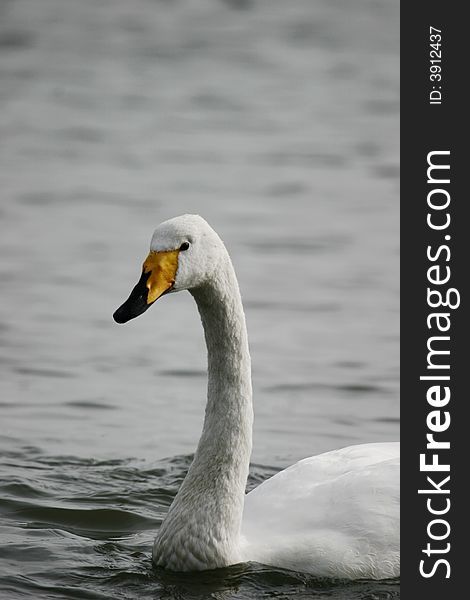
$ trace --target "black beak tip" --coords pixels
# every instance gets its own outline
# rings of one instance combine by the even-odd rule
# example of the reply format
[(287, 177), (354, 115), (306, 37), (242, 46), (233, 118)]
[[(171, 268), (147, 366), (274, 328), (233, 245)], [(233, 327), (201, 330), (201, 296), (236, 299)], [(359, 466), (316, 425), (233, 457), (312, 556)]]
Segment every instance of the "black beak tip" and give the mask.
[(114, 321), (119, 324), (123, 324), (140, 315), (147, 310), (150, 305), (147, 303), (148, 291), (146, 284), (151, 272), (146, 273), (143, 271), (139, 281), (133, 289), (128, 299), (114, 312), (113, 317)]
[(130, 320), (132, 318), (125, 309), (123, 305), (114, 312), (113, 317), (114, 321), (119, 324), (123, 324)]

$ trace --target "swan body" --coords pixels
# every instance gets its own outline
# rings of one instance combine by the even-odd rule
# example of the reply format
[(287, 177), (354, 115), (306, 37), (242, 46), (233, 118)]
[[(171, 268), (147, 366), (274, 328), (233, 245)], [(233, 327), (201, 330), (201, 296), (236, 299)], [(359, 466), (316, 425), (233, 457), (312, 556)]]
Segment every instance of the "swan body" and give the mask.
[(244, 313), (237, 280), (230, 258), (221, 239), (204, 219), (196, 215), (184, 215), (162, 223), (152, 237), (149, 255), (143, 265), (141, 277), (128, 299), (114, 314), (115, 321), (123, 323), (141, 314), (162, 295), (186, 289), (194, 296), (201, 317), (208, 353), (208, 392), (203, 431), (191, 466), (157, 534), (153, 549), (154, 564), (175, 571), (207, 570), (247, 561), (253, 561), (327, 577), (384, 579), (399, 576), (399, 443), (377, 443), (352, 446), (304, 459), (272, 477), (245, 496), (252, 442), (253, 415), (250, 358)]
[(399, 576), (399, 542), (398, 537), (399, 509), (399, 443), (374, 443), (347, 447), (302, 460), (265, 481), (246, 496), (242, 525), (242, 555), (244, 559), (310, 573), (320, 577), (361, 578), (390, 578)]

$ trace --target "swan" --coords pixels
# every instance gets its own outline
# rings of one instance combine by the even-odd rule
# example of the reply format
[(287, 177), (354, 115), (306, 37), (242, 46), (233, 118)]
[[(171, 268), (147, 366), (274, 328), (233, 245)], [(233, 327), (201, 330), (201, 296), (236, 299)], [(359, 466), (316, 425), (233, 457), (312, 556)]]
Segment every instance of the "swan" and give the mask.
[(153, 563), (173, 571), (197, 571), (214, 569), (251, 561), (311, 574), (318, 577), (383, 579), (399, 577), (399, 443), (371, 443), (346, 447), (302, 460), (275, 475), (245, 495), (252, 443), (253, 412), (250, 356), (245, 319), (238, 283), (231, 260), (222, 240), (204, 219), (197, 215), (183, 215), (161, 223), (152, 236), (149, 255), (144, 262), (140, 279), (128, 298), (112, 315), (117, 323), (125, 323), (141, 314), (163, 295), (188, 290), (196, 302), (203, 326), (208, 356), (208, 391), (203, 430), (190, 468), (157, 534), (153, 548)]

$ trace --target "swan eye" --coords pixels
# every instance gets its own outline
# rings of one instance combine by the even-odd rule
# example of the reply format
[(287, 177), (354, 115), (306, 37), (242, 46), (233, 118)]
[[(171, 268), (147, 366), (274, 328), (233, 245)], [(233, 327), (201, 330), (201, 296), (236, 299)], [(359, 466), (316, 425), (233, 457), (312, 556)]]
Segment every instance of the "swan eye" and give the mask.
[(190, 246), (189, 242), (183, 242), (180, 247), (179, 249), (180, 251), (184, 251), (188, 250), (189, 246)]

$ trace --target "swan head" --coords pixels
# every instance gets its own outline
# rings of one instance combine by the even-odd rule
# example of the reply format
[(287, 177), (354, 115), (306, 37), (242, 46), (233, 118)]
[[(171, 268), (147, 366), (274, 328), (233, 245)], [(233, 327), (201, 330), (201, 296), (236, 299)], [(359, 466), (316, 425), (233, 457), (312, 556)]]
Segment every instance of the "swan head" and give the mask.
[(198, 215), (183, 215), (163, 222), (156, 229), (151, 240), (149, 254), (143, 263), (141, 277), (128, 298), (114, 313), (113, 318), (118, 323), (124, 323), (142, 314), (160, 297), (166, 294), (183, 290), (191, 290), (202, 286), (211, 278), (222, 256), (226, 255), (224, 244), (216, 233), (204, 219)]

